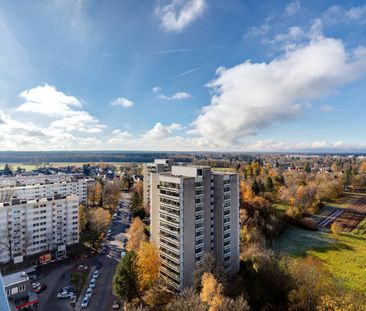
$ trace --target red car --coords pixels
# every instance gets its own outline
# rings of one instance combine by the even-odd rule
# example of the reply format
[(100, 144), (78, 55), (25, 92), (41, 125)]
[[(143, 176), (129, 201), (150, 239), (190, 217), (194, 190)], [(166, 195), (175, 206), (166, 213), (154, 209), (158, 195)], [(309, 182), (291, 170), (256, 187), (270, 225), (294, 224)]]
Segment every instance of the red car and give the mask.
[(47, 285), (45, 284), (41, 284), (40, 286), (35, 289), (35, 291), (37, 294), (47, 289)]

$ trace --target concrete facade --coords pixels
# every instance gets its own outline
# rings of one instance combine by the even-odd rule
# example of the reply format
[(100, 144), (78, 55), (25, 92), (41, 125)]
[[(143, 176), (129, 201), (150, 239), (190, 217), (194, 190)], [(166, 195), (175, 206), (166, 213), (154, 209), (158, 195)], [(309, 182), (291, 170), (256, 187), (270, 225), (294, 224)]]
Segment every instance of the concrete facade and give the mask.
[(58, 245), (70, 245), (79, 242), (79, 224), (78, 226), (79, 197), (75, 195), (64, 196), (57, 194), (52, 197), (29, 200), (13, 198), (8, 202), (0, 203), (0, 238), (7, 243), (0, 245), (0, 262), (8, 262), (10, 258), (9, 248), (12, 248), (12, 257), (32, 255), (42, 252), (54, 250)]
[(151, 173), (157, 173), (170, 172), (171, 168), (173, 164), (173, 160), (171, 159), (155, 159), (153, 163), (144, 163), (143, 166), (143, 177), (144, 175), (143, 184), (143, 201), (144, 205), (150, 205), (150, 203)]
[(26, 177), (22, 176), (8, 177), (4, 177), (0, 179), (0, 202), (8, 200), (12, 197), (17, 197), (21, 199), (35, 199), (39, 198), (50, 197), (54, 194), (69, 195), (73, 194), (78, 196), (81, 202), (87, 203), (87, 186), (88, 180), (84, 178), (79, 178), (73, 175), (63, 174), (61, 175), (47, 175), (30, 176)]
[(194, 284), (194, 271), (199, 271), (203, 262), (204, 253), (213, 253), (219, 264), (223, 266), (228, 275), (236, 273), (239, 268), (239, 182), (237, 174), (228, 174), (211, 172), (211, 167), (189, 166), (172, 166), (171, 173), (151, 173), (151, 242), (159, 248), (162, 265), (160, 272), (162, 276), (175, 290), (179, 291)]

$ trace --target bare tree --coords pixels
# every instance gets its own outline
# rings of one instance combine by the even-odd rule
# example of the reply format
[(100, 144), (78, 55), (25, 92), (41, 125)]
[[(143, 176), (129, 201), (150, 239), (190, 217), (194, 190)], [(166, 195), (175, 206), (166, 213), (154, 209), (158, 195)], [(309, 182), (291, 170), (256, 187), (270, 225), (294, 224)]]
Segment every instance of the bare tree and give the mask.
[(32, 244), (33, 239), (32, 232), (28, 232), (30, 231), (26, 232), (25, 233), (23, 237), (22, 251), (22, 255), (25, 256), (27, 255), (28, 249)]
[(6, 251), (9, 257), (9, 262), (13, 260), (14, 256), (14, 252), (16, 251), (17, 247), (17, 243), (16, 243), (19, 238), (19, 230), (13, 230), (7, 226), (6, 228), (0, 231), (0, 247)]

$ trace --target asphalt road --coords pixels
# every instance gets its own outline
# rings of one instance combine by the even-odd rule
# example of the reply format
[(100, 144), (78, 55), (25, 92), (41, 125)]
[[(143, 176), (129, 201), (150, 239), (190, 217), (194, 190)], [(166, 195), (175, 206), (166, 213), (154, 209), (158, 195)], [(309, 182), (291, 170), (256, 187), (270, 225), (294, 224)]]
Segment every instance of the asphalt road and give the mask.
[[(85, 310), (96, 311), (107, 311), (112, 310), (112, 304), (115, 299), (112, 293), (112, 281), (116, 267), (120, 259), (122, 248), (122, 236), (126, 229), (126, 218), (121, 215), (124, 213), (120, 213), (118, 220), (115, 220), (116, 224), (112, 226), (112, 240), (107, 241), (108, 251), (106, 255), (104, 256), (99, 255), (99, 260), (103, 265), (100, 271), (100, 274), (93, 292), (89, 305)], [(130, 199), (129, 195), (123, 194), (123, 206), (127, 207)]]

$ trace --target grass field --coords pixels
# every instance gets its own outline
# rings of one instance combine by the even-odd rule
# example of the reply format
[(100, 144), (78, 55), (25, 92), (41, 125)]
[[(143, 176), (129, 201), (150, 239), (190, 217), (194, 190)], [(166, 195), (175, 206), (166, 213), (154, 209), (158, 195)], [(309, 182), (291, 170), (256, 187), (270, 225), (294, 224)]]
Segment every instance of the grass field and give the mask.
[(320, 260), (334, 277), (341, 286), (350, 291), (354, 290), (362, 293), (366, 295), (366, 237), (364, 236), (351, 233), (346, 233), (334, 235), (325, 230), (315, 232), (311, 231), (307, 231), (299, 228), (290, 228), (279, 238), (275, 246), (276, 251), (290, 256), (295, 259), (301, 257), (312, 256)]
[[(73, 166), (79, 166), (79, 167), (91, 162), (51, 162), (49, 163), (45, 163), (44, 165), (52, 167), (56, 167)], [(33, 164), (24, 163), (8, 163), (14, 170), (19, 167), (23, 168), (27, 171), (31, 171), (37, 168), (37, 165)], [(104, 162), (102, 163), (107, 163), (115, 166), (118, 167), (126, 165), (130, 165), (132, 163), (122, 162)], [(0, 163), (0, 169), (4, 169), (5, 163)]]

